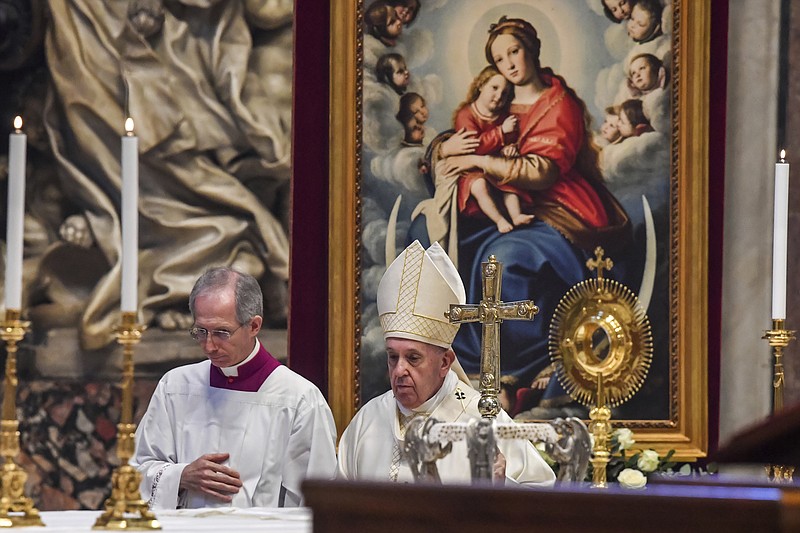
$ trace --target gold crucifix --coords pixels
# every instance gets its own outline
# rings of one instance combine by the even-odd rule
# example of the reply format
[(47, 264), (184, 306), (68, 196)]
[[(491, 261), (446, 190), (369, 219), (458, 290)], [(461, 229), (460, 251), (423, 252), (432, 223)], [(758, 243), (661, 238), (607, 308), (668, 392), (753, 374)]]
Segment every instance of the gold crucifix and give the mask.
[(481, 397), (478, 406), (483, 418), (495, 418), (500, 411), (498, 396), (500, 389), (500, 348), (499, 325), (505, 320), (532, 320), (539, 310), (532, 300), (509, 302), (500, 301), (502, 275), (502, 263), (498, 262), (494, 255), (490, 255), (487, 262), (482, 262), (482, 299), (479, 304), (451, 304), (446, 316), (451, 323), (482, 322), (482, 332), (480, 372), (480, 387)]

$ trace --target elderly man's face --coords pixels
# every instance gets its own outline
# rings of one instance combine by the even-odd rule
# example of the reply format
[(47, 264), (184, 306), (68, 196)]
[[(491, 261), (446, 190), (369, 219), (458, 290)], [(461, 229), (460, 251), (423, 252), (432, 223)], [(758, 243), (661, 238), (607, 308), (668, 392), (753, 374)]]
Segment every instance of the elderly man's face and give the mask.
[(210, 333), (198, 341), (203, 351), (213, 365), (222, 368), (233, 366), (243, 361), (251, 352), (255, 345), (255, 338), (260, 328), (262, 319), (258, 315), (245, 324), (240, 324), (236, 318), (234, 293), (232, 286), (218, 290), (212, 290), (199, 294), (195, 300), (195, 326), (210, 332), (218, 331), (230, 333), (229, 338), (223, 340), (217, 335)]
[(387, 359), (392, 390), (397, 400), (404, 408), (411, 409), (416, 408), (433, 396), (441, 386), (454, 358), (453, 352), (433, 345), (414, 340), (395, 338), (388, 338), (386, 342)]

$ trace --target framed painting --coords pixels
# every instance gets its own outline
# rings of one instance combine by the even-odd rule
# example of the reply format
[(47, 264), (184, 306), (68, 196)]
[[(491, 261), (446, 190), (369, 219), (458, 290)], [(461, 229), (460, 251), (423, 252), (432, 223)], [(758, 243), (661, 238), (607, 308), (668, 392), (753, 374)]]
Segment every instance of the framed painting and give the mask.
[[(660, 450), (675, 449), (679, 458), (689, 460), (705, 456), (708, 450), (707, 378), (708, 188), (708, 54), (710, 43), (710, 1), (640, 0), (633, 9), (607, 9), (601, 0), (405, 0), (342, 0), (332, 2), (331, 55), (329, 294), (329, 398), (341, 430), (361, 404), (389, 389), (383, 342), (375, 301), (378, 281), (392, 259), (412, 240), (443, 245), (461, 273), (470, 304), (480, 300), (480, 264), (491, 252), (505, 265), (502, 300), (533, 299), (541, 311), (531, 323), (504, 323), (501, 327), (502, 405), (520, 421), (571, 415), (586, 417), (586, 408), (569, 399), (559, 381), (547, 348), (551, 320), (558, 303), (574, 284), (595, 275), (585, 266), (599, 245), (616, 265), (606, 275), (631, 288), (647, 311), (653, 334), (653, 359), (642, 388), (627, 402), (613, 410), (613, 422), (636, 430), (638, 441)], [(479, 373), (480, 328), (463, 325), (452, 347), (470, 377)]]

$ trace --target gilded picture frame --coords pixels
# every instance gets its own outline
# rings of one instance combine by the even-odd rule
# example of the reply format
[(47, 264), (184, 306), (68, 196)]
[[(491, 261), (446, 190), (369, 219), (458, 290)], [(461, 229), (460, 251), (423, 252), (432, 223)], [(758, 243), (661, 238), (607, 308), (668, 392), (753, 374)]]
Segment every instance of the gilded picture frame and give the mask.
[[(671, 118), (669, 175), (668, 212), (668, 257), (660, 257), (666, 274), (667, 312), (660, 325), (669, 334), (664, 349), (668, 359), (661, 369), (668, 381), (665, 416), (617, 421), (635, 430), (638, 443), (662, 451), (674, 449), (678, 459), (691, 460), (703, 457), (708, 453), (708, 372), (707, 303), (709, 234), (708, 213), (709, 190), (708, 179), (709, 97), (710, 1), (671, 0), (673, 31), (671, 35)], [(331, 4), (330, 163), (329, 206), (329, 298), (328, 309), (329, 399), (340, 432), (366, 399), (362, 391), (365, 380), (362, 356), (362, 303), (363, 189), (362, 160), (363, 152), (364, 60), (370, 52), (364, 43), (364, 10), (372, 1), (334, 0)], [(551, 4), (545, 0), (531, 0), (514, 5), (529, 4), (536, 9)], [(442, 9), (465, 10), (463, 3), (451, 3)], [(570, 0), (589, 10), (586, 0)]]

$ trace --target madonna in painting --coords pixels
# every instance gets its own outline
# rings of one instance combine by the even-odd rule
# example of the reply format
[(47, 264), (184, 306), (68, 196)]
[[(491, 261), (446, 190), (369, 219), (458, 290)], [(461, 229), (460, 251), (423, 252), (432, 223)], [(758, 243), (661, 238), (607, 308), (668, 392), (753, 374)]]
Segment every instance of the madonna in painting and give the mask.
[[(464, 175), (481, 173), (493, 192), (509, 184), (528, 193), (531, 201), (523, 208), (533, 219), (506, 232), (500, 230), (473, 201), (459, 202), (457, 220), (442, 221), (439, 213), (449, 213), (434, 200), (423, 204), (417, 211), (427, 218), (425, 234), (434, 238), (435, 229), (457, 222), (459, 268), (465, 276), (469, 302), (481, 300), (481, 263), (493, 254), (504, 263), (502, 296), (505, 301), (531, 299), (541, 308), (533, 324), (508, 322), (501, 327), (502, 367), (506, 382), (524, 383), (533, 389), (545, 389), (544, 400), (555, 404), (563, 399), (563, 392), (551, 375), (547, 344), (549, 324), (559, 300), (571, 287), (589, 276), (585, 263), (598, 245), (610, 253), (621, 250), (630, 243), (630, 222), (624, 210), (604, 185), (598, 166), (598, 154), (591, 140), (586, 106), (562, 77), (539, 64), (540, 42), (535, 28), (526, 20), (503, 17), (492, 25), (485, 46), (486, 59), (513, 89), (509, 112), (517, 120), (513, 148), (480, 155), (474, 151), (477, 132), (463, 131), (440, 135), (430, 150), (433, 179), (438, 189), (463, 180)], [(463, 325), (453, 346), (468, 374), (479, 373), (481, 333), (479, 324)], [(412, 228), (412, 235), (420, 230), (419, 216)], [(437, 190), (440, 205), (443, 195)]]

